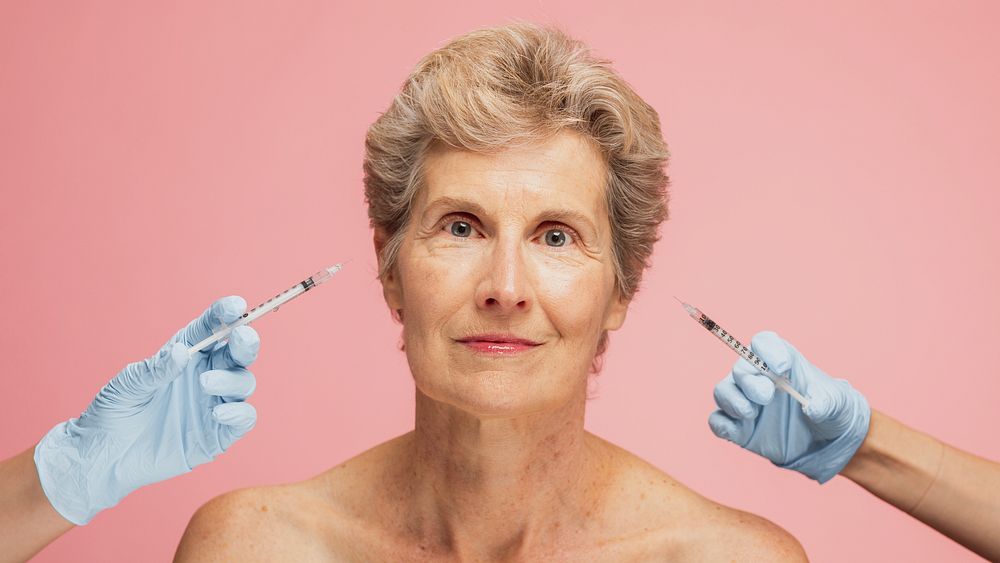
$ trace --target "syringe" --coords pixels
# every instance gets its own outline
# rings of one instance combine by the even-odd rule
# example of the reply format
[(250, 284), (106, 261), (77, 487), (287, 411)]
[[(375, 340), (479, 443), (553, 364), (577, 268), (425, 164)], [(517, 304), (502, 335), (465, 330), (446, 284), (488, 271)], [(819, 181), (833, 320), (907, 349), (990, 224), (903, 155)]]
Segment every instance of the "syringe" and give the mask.
[(221, 340), (226, 339), (235, 328), (249, 324), (270, 312), (275, 311), (281, 306), (316, 286), (320, 285), (342, 269), (343, 264), (337, 264), (318, 272), (287, 290), (277, 295), (244, 314), (239, 319), (228, 325), (224, 325), (218, 329), (210, 336), (190, 347), (188, 351), (190, 356)]
[(755, 367), (764, 375), (768, 377), (776, 386), (786, 392), (805, 408), (808, 404), (808, 400), (792, 387), (788, 379), (773, 372), (761, 358), (757, 356), (725, 330), (698, 309), (676, 298), (682, 305), (689, 315)]

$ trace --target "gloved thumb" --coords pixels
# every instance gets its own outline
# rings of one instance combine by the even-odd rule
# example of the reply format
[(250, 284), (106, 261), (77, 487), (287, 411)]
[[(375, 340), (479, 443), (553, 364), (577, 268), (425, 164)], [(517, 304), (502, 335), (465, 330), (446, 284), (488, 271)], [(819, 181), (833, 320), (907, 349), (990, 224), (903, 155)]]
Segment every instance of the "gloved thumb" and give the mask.
[(143, 362), (143, 369), (139, 370), (135, 389), (141, 393), (148, 394), (176, 379), (183, 371), (190, 359), (187, 348), (184, 344), (177, 342), (171, 342), (161, 348), (157, 354)]
[(180, 343), (168, 342), (157, 354), (147, 359), (129, 364), (101, 390), (95, 403), (111, 405), (124, 405), (145, 403), (150, 395), (162, 386), (172, 381), (183, 372), (189, 360), (188, 348)]
[(794, 360), (792, 351), (786, 341), (773, 331), (762, 331), (755, 334), (751, 341), (751, 351), (768, 365), (769, 369), (779, 375), (783, 375), (793, 368)]
[(215, 328), (234, 321), (242, 315), (247, 303), (240, 296), (227, 296), (216, 301), (198, 317), (182, 329), (161, 348), (157, 354), (145, 360), (131, 363), (103, 389), (101, 395), (109, 397), (116, 397), (120, 400), (145, 401), (149, 395), (181, 374), (190, 360), (188, 348), (211, 334)]
[(845, 380), (831, 378), (825, 375), (810, 387), (810, 403), (802, 412), (816, 425), (816, 429), (824, 438), (832, 438), (848, 432), (852, 426), (857, 424), (856, 419), (868, 411), (867, 400)]
[(153, 359), (153, 364), (150, 370), (150, 382), (154, 387), (159, 387), (169, 383), (181, 374), (190, 360), (190, 355), (188, 351), (188, 347), (179, 342), (173, 342), (168, 346), (164, 346), (158, 354)]
[(802, 412), (813, 422), (819, 425), (840, 424), (839, 418), (843, 416), (849, 403), (848, 392), (853, 390), (846, 381), (832, 379), (821, 370), (813, 365), (790, 343), (771, 331), (764, 331), (755, 335), (751, 343), (752, 350), (767, 363), (773, 372), (788, 376), (798, 391), (808, 396), (809, 402)]
[(839, 403), (836, 398), (829, 392), (832, 391), (824, 386), (813, 386), (809, 399), (809, 403), (803, 410), (804, 414), (815, 423), (820, 424), (826, 423), (838, 413), (838, 407)]

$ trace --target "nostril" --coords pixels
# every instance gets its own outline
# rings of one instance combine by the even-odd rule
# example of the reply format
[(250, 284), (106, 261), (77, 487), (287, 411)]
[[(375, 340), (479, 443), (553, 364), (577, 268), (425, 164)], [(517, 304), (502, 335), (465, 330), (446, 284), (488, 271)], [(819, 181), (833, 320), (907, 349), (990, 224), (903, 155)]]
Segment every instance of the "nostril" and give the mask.
[(486, 300), (486, 304), (488, 305), (492, 305), (496, 304), (496, 299), (494, 298), (489, 298)]

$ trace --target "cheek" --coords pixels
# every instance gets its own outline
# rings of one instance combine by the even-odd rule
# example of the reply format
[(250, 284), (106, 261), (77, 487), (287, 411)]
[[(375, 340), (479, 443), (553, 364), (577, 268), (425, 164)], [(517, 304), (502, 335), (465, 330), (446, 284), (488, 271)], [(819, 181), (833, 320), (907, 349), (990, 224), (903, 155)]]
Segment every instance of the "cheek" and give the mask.
[(613, 282), (613, 277), (607, 277), (603, 271), (588, 270), (582, 272), (580, 268), (571, 268), (561, 267), (557, 264), (542, 265), (539, 271), (539, 299), (558, 330), (566, 337), (577, 336), (587, 339), (592, 336), (599, 334)]
[(470, 267), (471, 263), (470, 256), (450, 256), (439, 254), (422, 249), (418, 249), (403, 258), (399, 271), (403, 295), (404, 317), (407, 324), (423, 327), (438, 326), (446, 322), (449, 313), (461, 307), (463, 300), (470, 300), (472, 291)]

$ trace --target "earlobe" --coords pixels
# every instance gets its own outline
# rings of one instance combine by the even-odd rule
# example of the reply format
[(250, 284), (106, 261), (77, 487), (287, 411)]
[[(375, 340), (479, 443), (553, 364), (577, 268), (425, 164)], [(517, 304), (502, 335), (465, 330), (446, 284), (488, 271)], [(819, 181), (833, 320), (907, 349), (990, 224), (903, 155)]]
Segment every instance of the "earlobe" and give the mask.
[(624, 323), (627, 315), (630, 300), (625, 300), (617, 297), (614, 302), (610, 307), (608, 316), (605, 324), (604, 329), (610, 331), (618, 330)]
[[(380, 279), (383, 289), (383, 295), (386, 302), (391, 311), (401, 311), (402, 307), (402, 292), (398, 282), (398, 278), (395, 274), (394, 268), (390, 268)], [(376, 255), (379, 265), (379, 271), (382, 271), (383, 257), (382, 253), (388, 238), (382, 229), (376, 228), (373, 239)]]
[(393, 311), (398, 311), (401, 319), (402, 315), (402, 297), (396, 277), (391, 275), (387, 275), (382, 279), (383, 291), (383, 295), (387, 305)]

